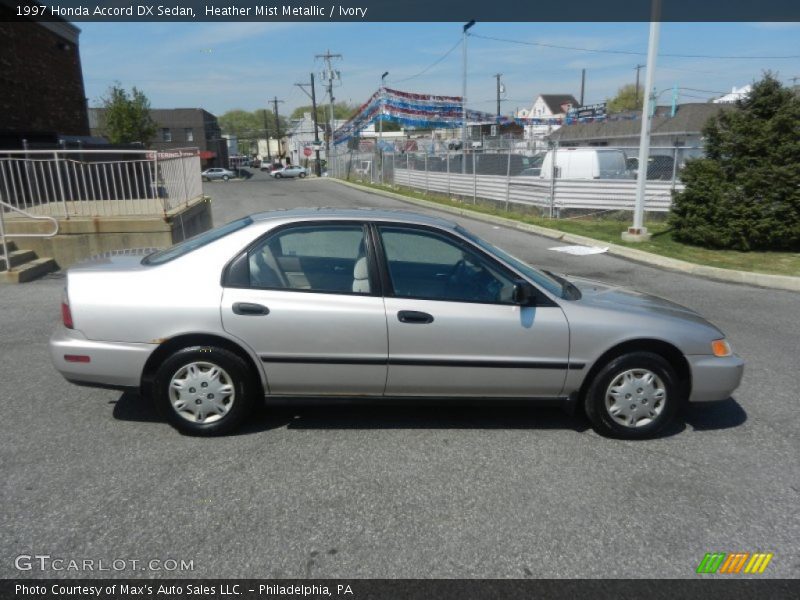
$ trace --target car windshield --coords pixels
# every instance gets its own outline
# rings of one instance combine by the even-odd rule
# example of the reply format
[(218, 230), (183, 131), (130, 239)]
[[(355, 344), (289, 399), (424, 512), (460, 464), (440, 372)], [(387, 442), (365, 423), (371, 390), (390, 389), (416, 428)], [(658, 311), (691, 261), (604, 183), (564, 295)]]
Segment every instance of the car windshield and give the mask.
[(231, 233), (239, 230), (253, 223), (251, 217), (247, 217), (231, 222), (214, 229), (207, 231), (185, 240), (169, 248), (152, 253), (144, 257), (142, 261), (142, 265), (159, 265), (175, 259), (221, 238)]
[(554, 277), (525, 263), (521, 260), (511, 255), (459, 226), (455, 230), (487, 252), (505, 262), (535, 283), (560, 298), (569, 299), (568, 295), (565, 291), (564, 284)]

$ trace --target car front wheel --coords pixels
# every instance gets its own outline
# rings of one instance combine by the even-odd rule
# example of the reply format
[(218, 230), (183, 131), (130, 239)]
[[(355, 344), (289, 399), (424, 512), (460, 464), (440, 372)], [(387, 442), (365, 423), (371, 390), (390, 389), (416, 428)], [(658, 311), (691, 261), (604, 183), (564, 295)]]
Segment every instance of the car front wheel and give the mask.
[(159, 369), (154, 380), (153, 395), (159, 412), (177, 429), (187, 434), (209, 436), (229, 433), (239, 426), (252, 409), (257, 392), (258, 383), (245, 361), (235, 354), (224, 349), (211, 346), (194, 346), (176, 352), (166, 359)]
[(282, 175), (280, 173), (276, 173), (275, 175), (274, 173), (274, 178), (282, 178)]
[(672, 420), (679, 406), (684, 400), (675, 370), (661, 355), (647, 352), (633, 352), (613, 359), (596, 374), (587, 391), (585, 399), (586, 413), (596, 430), (606, 436), (630, 439), (641, 439), (654, 436)]

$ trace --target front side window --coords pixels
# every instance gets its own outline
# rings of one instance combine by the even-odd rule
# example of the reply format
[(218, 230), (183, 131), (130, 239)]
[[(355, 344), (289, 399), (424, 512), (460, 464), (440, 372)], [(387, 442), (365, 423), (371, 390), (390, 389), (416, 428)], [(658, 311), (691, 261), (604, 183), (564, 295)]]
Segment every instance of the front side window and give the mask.
[(512, 303), (514, 284), (512, 277), (500, 267), (462, 242), (428, 230), (404, 227), (382, 226), (379, 229), (392, 285), (396, 296), (409, 298), (483, 303)]
[(268, 237), (248, 253), (249, 283), (251, 287), (259, 288), (336, 293), (371, 294), (373, 287), (370, 280), (364, 228), (360, 225), (319, 224), (298, 226), (286, 229)]

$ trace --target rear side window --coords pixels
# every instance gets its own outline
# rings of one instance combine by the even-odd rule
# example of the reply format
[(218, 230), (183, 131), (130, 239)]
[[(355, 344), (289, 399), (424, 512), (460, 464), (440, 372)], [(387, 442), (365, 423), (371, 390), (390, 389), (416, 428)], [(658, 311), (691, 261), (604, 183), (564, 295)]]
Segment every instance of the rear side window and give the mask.
[(214, 229), (202, 233), (178, 243), (171, 247), (148, 255), (142, 260), (142, 264), (147, 265), (159, 265), (168, 262), (224, 237), (229, 234), (244, 228), (254, 223), (250, 217), (246, 217), (241, 219), (231, 222)]

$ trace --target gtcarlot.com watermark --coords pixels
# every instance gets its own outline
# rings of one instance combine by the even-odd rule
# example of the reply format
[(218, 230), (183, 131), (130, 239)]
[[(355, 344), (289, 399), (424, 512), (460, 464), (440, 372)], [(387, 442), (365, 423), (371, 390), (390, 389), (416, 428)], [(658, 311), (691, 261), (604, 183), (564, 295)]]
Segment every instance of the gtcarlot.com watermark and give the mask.
[(145, 559), (119, 558), (109, 559), (75, 558), (53, 556), (46, 554), (20, 554), (14, 558), (14, 567), (20, 571), (57, 572), (138, 572), (146, 571), (153, 572), (190, 572), (195, 570), (194, 560), (175, 559), (171, 558)]

